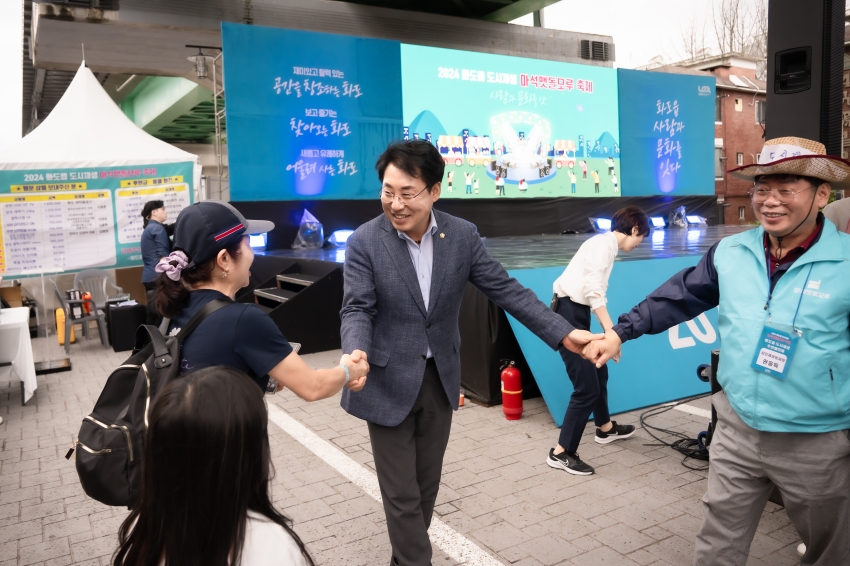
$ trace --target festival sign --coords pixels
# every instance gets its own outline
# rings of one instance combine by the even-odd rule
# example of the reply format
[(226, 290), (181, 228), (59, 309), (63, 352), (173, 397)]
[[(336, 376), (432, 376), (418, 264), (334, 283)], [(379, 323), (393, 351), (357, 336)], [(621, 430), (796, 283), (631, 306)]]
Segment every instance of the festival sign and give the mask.
[(140, 242), (143, 229), (142, 208), (147, 200), (163, 200), (170, 218), (175, 219), (180, 211), (192, 202), (193, 186), (193, 162), (134, 166), (70, 168), (58, 170), (0, 170), (0, 276), (34, 275), (44, 272), (72, 271), (95, 267), (112, 268), (142, 265)]

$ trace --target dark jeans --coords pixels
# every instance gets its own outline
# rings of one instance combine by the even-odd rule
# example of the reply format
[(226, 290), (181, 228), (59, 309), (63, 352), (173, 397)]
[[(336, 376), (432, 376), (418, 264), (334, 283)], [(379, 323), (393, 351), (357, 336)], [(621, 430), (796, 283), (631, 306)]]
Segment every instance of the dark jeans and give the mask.
[[(561, 429), (559, 443), (566, 451), (573, 453), (577, 451), (586, 424), (592, 412), (597, 427), (604, 425), (610, 421), (607, 386), (608, 378), (607, 364), (597, 370), (596, 365), (559, 345), (559, 352), (564, 362), (567, 373), (574, 387)], [(566, 297), (558, 300), (557, 313), (571, 323), (576, 329), (589, 330), (591, 313), (589, 306), (579, 304)]]
[(155, 305), (157, 293), (156, 292), (156, 282), (142, 282), (146, 290), (146, 299), (147, 303), (146, 308), (146, 324), (155, 326), (159, 326), (162, 321), (162, 317), (158, 312)]
[(427, 566), (431, 564), (432, 551), (428, 532), (439, 487), (443, 460), (450, 432), (453, 411), (442, 385), (433, 357), (428, 360), (419, 394), (408, 416), (398, 426), (388, 427), (367, 422), (394, 560), (390, 563), (402, 566)]

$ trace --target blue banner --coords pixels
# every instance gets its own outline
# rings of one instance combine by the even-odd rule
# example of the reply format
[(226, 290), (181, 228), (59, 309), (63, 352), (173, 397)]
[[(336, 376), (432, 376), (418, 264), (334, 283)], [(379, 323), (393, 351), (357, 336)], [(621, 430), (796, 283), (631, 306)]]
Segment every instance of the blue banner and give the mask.
[(226, 121), (232, 201), (377, 198), (380, 186), (374, 171), (375, 160), (391, 141), (402, 136), (402, 113), (400, 46), (398, 42), (236, 24), (222, 23), (222, 33), (225, 63)]
[(713, 195), (715, 191), (713, 151), (714, 137), (715, 78), (711, 76), (682, 75), (618, 69), (622, 182), (624, 196), (671, 195)]

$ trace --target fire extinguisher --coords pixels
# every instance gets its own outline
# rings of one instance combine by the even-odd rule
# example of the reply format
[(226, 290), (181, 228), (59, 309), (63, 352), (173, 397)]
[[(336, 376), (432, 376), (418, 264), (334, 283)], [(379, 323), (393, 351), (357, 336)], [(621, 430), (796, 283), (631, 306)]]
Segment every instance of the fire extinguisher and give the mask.
[(91, 304), (92, 297), (91, 293), (87, 292), (83, 292), (81, 296), (82, 300), (85, 301), (82, 305), (85, 314), (87, 315), (91, 314), (91, 308), (92, 302)]
[(520, 420), (523, 411), (522, 392), (521, 375), (514, 361), (507, 360), (503, 360), (504, 363), (501, 368), (501, 387), (503, 411), (507, 420)]

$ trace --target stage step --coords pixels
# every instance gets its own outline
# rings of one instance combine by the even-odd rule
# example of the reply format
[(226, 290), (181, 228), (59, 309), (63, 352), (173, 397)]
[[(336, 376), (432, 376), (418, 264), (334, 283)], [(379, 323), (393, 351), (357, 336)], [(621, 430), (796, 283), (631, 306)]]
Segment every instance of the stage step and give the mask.
[(255, 300), (255, 304), (273, 309), (281, 303), (285, 303), (294, 297), (298, 293), (293, 291), (276, 288), (268, 288), (264, 289), (254, 289)]
[(286, 273), (284, 274), (280, 274), (276, 276), (277, 281), (281, 283), (288, 283), (306, 287), (311, 285), (320, 279), (320, 277), (303, 273)]

